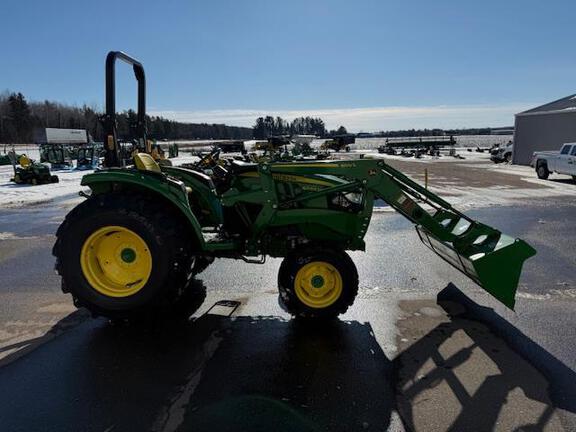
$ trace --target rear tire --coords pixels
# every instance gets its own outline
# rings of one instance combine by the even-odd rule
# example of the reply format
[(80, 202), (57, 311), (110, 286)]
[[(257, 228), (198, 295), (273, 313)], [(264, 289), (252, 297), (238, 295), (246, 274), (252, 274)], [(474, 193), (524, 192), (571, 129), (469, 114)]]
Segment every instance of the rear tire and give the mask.
[(343, 251), (321, 248), (306, 248), (297, 250), (289, 254), (283, 261), (280, 267), (278, 276), (279, 296), (280, 305), (289, 313), (295, 317), (304, 318), (334, 318), (345, 312), (353, 303), (358, 291), (358, 275), (355, 265), (348, 255)]
[[(182, 218), (163, 203), (148, 196), (137, 194), (106, 194), (88, 199), (72, 210), (57, 231), (53, 254), (56, 258), (56, 270), (62, 276), (62, 291), (72, 294), (76, 307), (86, 307), (94, 315), (117, 319), (147, 318), (164, 310), (175, 302), (184, 291), (189, 282), (193, 257), (191, 247), (192, 242)], [(124, 272), (125, 278), (117, 277), (118, 272)], [(127, 240), (123, 240), (122, 234), (126, 235)]]
[(537, 170), (536, 168), (537, 175), (539, 179), (547, 179), (549, 176), (549, 171), (545, 162), (539, 162), (537, 165)]

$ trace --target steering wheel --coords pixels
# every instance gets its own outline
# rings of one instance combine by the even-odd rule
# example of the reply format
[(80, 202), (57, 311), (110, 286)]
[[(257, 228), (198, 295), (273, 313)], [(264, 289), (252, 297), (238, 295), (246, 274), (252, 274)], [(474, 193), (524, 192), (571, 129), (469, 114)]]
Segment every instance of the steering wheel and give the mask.
[(215, 148), (209, 153), (203, 156), (195, 165), (196, 168), (204, 169), (211, 168), (217, 165), (217, 161), (218, 161), (221, 150), (219, 148)]

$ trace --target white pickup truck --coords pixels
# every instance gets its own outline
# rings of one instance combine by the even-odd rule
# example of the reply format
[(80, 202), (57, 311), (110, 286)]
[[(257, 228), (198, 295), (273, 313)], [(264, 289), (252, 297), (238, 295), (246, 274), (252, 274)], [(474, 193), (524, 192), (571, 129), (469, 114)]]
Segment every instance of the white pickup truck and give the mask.
[(538, 152), (534, 152), (532, 157), (531, 166), (535, 168), (538, 178), (543, 179), (547, 179), (551, 173), (571, 175), (574, 180), (576, 180), (576, 142), (574, 143), (567, 143), (562, 145), (560, 152), (546, 151)]

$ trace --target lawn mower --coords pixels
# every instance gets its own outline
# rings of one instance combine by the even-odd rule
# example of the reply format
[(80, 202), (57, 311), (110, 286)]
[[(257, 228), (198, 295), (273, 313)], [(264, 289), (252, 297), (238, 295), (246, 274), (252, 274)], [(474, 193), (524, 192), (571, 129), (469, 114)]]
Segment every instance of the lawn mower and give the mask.
[[(123, 167), (116, 127), (114, 73), (116, 60), (121, 60), (132, 65), (138, 84), (138, 132), (140, 142), (146, 142), (145, 101), (145, 75), (142, 63), (121, 52), (110, 52), (106, 59), (105, 169), (84, 176), (81, 184), (92, 189), (89, 197), (70, 212), (58, 230), (53, 252), (64, 292), (71, 293), (76, 305), (88, 308), (93, 314), (119, 319), (148, 316), (175, 304), (190, 284), (190, 279), (202, 271), (217, 258), (239, 259), (251, 263), (263, 263), (268, 256), (283, 258), (278, 275), (279, 300), (282, 306), (296, 318), (332, 318), (346, 311), (353, 303), (358, 291), (358, 272), (346, 251), (363, 250), (375, 199), (380, 198), (415, 225), (419, 237), (426, 246), (507, 306), (513, 309), (518, 281), (524, 261), (536, 253), (528, 244), (472, 219), (382, 160), (372, 159), (250, 163), (234, 160), (219, 164), (215, 154), (208, 155), (193, 169), (158, 165), (148, 153), (135, 153), (132, 166)], [(212, 176), (204, 174), (209, 167)]]
[(55, 183), (59, 183), (59, 178), (55, 175), (51, 175), (50, 170), (46, 165), (37, 162), (29, 158), (24, 154), (20, 155), (18, 159), (16, 159), (16, 155), (12, 153), (11, 155), (14, 172), (14, 177), (9, 180), (17, 184), (29, 184), (33, 185)]

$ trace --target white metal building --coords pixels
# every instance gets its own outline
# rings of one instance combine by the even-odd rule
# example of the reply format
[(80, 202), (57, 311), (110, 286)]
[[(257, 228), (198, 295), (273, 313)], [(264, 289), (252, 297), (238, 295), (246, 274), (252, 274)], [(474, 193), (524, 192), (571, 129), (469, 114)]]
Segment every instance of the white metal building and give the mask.
[(534, 151), (551, 150), (559, 150), (562, 144), (569, 142), (576, 142), (576, 95), (571, 95), (553, 102), (516, 114), (515, 121), (513, 163), (525, 165), (529, 164)]

